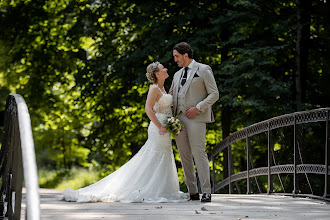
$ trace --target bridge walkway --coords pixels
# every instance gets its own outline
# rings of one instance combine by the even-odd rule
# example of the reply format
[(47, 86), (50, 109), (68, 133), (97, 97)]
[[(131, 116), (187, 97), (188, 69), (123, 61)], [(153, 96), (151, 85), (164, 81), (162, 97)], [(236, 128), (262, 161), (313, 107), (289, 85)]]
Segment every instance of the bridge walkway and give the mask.
[[(40, 193), (41, 219), (58, 220), (80, 219), (89, 220), (99, 219), (142, 220), (152, 220), (173, 219), (177, 220), (186, 219), (228, 219), (232, 220), (255, 219), (282, 219), (317, 220), (330, 219), (330, 203), (316, 199), (275, 195), (256, 194), (252, 195), (222, 194), (213, 194), (211, 203), (202, 203), (198, 201), (190, 201), (182, 203), (131, 203), (127, 204), (119, 203), (79, 203), (59, 201), (56, 198), (61, 192), (51, 189), (40, 189)], [(23, 190), (22, 212), (21, 219), (25, 219), (25, 194)]]

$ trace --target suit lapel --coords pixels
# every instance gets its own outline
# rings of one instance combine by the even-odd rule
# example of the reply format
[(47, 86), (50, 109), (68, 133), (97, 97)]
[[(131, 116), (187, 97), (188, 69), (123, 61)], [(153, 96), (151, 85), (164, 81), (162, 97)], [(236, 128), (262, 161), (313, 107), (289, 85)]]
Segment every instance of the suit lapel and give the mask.
[(184, 72), (183, 68), (181, 71), (180, 69), (177, 79), (177, 83), (176, 81), (177, 85), (177, 91), (179, 91), (181, 80), (182, 75), (183, 77), (183, 70)]
[(187, 80), (185, 84), (182, 88), (184, 91), (185, 94), (188, 89), (192, 81), (192, 80), (198, 69), (198, 66), (196, 61), (195, 64), (193, 66), (188, 79)]
[(173, 91), (174, 89), (173, 93), (176, 97), (179, 91), (180, 85), (180, 80), (182, 71), (180, 69), (174, 76), (173, 81), (174, 79), (174, 87)]
[(174, 82), (174, 83), (173, 93), (176, 97), (179, 91), (180, 85), (180, 80), (182, 71), (180, 69), (174, 76), (173, 80)]
[(179, 90), (180, 86), (180, 82), (182, 71), (178, 70), (180, 71), (177, 71), (173, 78), (174, 82), (173, 94), (173, 98), (174, 104), (173, 102), (174, 108), (174, 115), (176, 115), (177, 107), (177, 103)]

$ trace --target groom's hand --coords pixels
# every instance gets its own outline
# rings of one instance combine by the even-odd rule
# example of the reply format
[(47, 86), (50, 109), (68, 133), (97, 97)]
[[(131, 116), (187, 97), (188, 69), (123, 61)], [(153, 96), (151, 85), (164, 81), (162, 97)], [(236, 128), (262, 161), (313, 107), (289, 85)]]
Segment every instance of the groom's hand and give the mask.
[(199, 109), (195, 107), (190, 107), (186, 109), (186, 114), (187, 118), (191, 119), (192, 118), (199, 112)]

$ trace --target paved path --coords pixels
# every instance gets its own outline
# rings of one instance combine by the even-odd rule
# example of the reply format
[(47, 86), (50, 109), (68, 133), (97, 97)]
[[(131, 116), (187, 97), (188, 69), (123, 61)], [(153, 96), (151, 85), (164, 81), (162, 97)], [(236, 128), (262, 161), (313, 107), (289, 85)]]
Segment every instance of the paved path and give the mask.
[[(54, 190), (40, 189), (41, 207), (41, 219), (60, 220), (64, 220), (73, 219), (78, 220), (109, 219), (154, 220), (173, 219), (177, 220), (186, 219), (229, 219), (233, 220), (270, 219), (295, 219), (303, 220), (330, 219), (330, 204), (319, 200), (304, 198), (294, 198), (286, 196), (270, 195), (238, 195), (218, 194), (212, 195), (212, 202), (204, 204), (198, 201), (190, 201), (182, 203), (154, 203), (150, 204), (142, 203), (132, 203), (128, 204), (118, 203), (79, 203), (59, 201), (54, 197), (61, 192)], [(24, 201), (21, 219), (25, 219), (25, 201)]]

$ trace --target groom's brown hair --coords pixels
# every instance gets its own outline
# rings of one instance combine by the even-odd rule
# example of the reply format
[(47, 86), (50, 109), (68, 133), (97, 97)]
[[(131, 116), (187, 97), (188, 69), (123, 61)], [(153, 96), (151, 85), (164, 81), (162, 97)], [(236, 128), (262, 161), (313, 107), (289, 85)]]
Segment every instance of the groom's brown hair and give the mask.
[(184, 42), (181, 42), (177, 44), (173, 47), (173, 50), (177, 50), (179, 53), (183, 55), (183, 54), (187, 53), (189, 58), (192, 59), (193, 59), (193, 51), (191, 47), (188, 43)]

